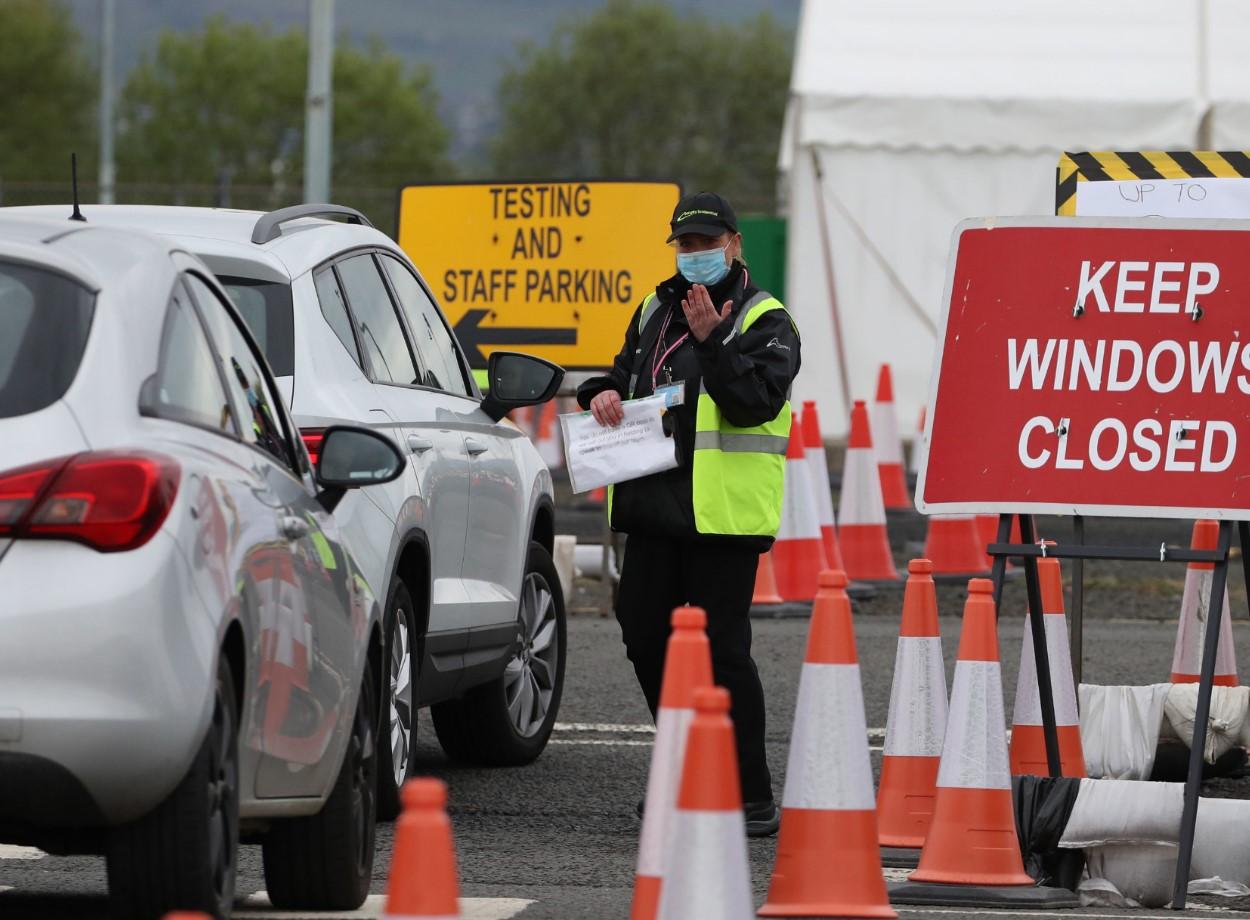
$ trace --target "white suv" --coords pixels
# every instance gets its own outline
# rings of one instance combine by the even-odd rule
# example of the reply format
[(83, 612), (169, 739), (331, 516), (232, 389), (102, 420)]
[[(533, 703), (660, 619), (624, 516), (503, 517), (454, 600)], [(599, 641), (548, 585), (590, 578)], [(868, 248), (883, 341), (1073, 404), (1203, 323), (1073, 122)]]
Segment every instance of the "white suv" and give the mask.
[[(554, 724), (562, 690), (566, 645), (564, 598), (553, 566), (554, 510), (551, 475), (531, 441), (502, 416), (509, 408), (540, 403), (553, 397), (563, 371), (527, 355), (492, 354), (491, 395), (484, 401), (449, 326), (417, 270), (403, 251), (355, 210), (329, 205), (304, 205), (266, 213), (188, 207), (84, 206), (87, 224), (134, 228), (171, 237), (212, 269), (257, 338), (315, 462), (322, 431), (339, 424), (362, 425), (390, 435), (410, 458), (405, 475), (393, 482), (348, 492), (333, 513), (375, 596), (386, 599), (385, 634), (390, 700), (389, 744), (380, 751), (378, 811), (382, 817), (397, 813), (398, 790), (410, 770), (416, 710), (429, 704), (441, 746), (452, 758), (484, 764), (514, 765), (531, 761), (543, 750)], [(64, 217), (67, 207), (37, 207), (4, 210)]]

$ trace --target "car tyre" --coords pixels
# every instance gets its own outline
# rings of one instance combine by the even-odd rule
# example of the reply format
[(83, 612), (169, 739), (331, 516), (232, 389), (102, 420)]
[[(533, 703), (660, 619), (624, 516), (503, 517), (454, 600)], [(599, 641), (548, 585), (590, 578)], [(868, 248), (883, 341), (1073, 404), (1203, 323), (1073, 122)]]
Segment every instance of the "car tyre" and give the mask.
[(319, 814), (276, 821), (263, 840), (263, 869), (269, 901), (277, 908), (287, 910), (354, 910), (362, 905), (369, 891), (375, 850), (377, 767), (378, 763), (376, 689), (372, 665), (366, 663), (351, 733), (335, 785)]
[(462, 762), (490, 766), (515, 766), (533, 762), (545, 748), (555, 723), (562, 693), (567, 647), (566, 611), (561, 586), (550, 555), (541, 544), (530, 542), (518, 614), (518, 641), (501, 677), (469, 691), (464, 697), (432, 706), (432, 717), (439, 742), (449, 757)]
[(411, 774), (417, 723), (417, 700), (416, 695), (418, 672), (417, 636), (415, 610), (410, 593), (402, 580), (396, 578), (392, 584), (384, 623), (385, 641), (383, 664), (386, 671), (381, 684), (384, 696), (381, 712), (378, 776), (377, 810), (379, 820), (393, 820), (401, 811), (400, 789)]
[(238, 707), (233, 675), (224, 657), (218, 663), (212, 715), (208, 731), (186, 775), (170, 795), (146, 816), (115, 829), (109, 836), (105, 855), (112, 913), (127, 920), (157, 918), (176, 910), (201, 912), (219, 920), (229, 917), (234, 897), (239, 819)]

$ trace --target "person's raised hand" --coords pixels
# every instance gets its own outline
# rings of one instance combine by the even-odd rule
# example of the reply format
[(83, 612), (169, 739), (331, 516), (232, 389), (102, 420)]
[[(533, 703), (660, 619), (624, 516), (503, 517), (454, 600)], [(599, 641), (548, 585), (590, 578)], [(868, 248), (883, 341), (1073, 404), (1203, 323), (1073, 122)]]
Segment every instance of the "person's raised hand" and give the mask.
[(732, 307), (732, 301), (726, 301), (718, 314), (705, 285), (695, 284), (681, 304), (692, 335), (699, 342), (705, 341), (718, 325), (727, 318)]
[(620, 424), (624, 418), (622, 402), (620, 395), (617, 391), (610, 389), (601, 392), (592, 399), (590, 405), (590, 410), (595, 421), (605, 427), (614, 427)]

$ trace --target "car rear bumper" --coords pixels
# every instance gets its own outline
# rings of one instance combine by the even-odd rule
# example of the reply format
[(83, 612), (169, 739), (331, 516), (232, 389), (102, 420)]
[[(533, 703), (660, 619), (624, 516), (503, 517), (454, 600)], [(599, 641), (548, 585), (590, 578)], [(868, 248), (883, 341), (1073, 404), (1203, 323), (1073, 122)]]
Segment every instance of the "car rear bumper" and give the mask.
[(192, 587), (189, 569), (171, 537), (161, 532), (145, 546), (127, 553), (101, 554), (78, 544), (48, 541), (17, 541), (0, 563), (0, 789), (0, 823), (47, 828), (88, 827), (117, 824), (139, 817), (164, 799), (184, 775), (202, 739), (211, 711), (218, 631)]

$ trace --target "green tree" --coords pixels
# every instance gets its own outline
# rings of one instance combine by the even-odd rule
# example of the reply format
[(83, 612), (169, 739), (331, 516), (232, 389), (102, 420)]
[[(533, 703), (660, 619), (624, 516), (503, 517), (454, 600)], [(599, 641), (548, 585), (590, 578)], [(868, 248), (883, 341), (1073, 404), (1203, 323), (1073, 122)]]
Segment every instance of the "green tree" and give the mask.
[(81, 178), (93, 180), (96, 140), (94, 116), (97, 96), (93, 71), (83, 51), (81, 38), (64, 6), (52, 0), (0, 0), (0, 181), (63, 180), (68, 188), (70, 152), (79, 153)]
[[(154, 53), (145, 57), (128, 78), (119, 106), (121, 124), (118, 155), (120, 181), (212, 185), (224, 172), (236, 185), (302, 188), (304, 104), (308, 54), (307, 36), (299, 29), (275, 35), (269, 29), (213, 18), (197, 33), (163, 32)], [(395, 186), (410, 179), (442, 176), (450, 169), (446, 155), (448, 135), (437, 114), (437, 101), (428, 68), (410, 69), (375, 41), (364, 49), (338, 44), (334, 57), (333, 180), (336, 186)]]
[(519, 64), (505, 74), (498, 89), (502, 123), (491, 152), (498, 172), (513, 177), (677, 177), (689, 188), (721, 190), (743, 210), (771, 210), (775, 204), (776, 159), (787, 97), (793, 38), (768, 13), (738, 25), (715, 24), (698, 15), (678, 16), (663, 3), (613, 0), (592, 17), (567, 20), (557, 27), (547, 46), (523, 45)]

